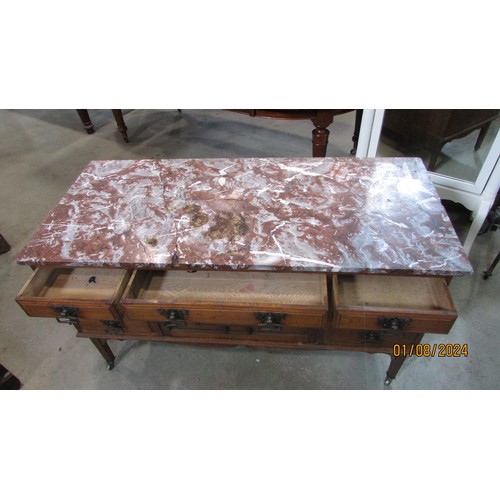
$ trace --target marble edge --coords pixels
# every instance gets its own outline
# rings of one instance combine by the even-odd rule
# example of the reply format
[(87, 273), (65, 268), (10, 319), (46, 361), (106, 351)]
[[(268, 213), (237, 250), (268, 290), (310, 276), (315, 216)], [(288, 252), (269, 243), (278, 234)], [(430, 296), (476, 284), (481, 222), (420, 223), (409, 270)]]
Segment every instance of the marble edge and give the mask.
[(194, 272), (199, 271), (244, 271), (281, 272), (304, 273), (358, 274), (397, 275), (439, 277), (466, 276), (471, 275), (475, 272), (472, 266), (467, 270), (446, 271), (426, 270), (419, 270), (413, 271), (407, 268), (395, 269), (378, 268), (370, 269), (348, 268), (341, 268), (338, 266), (331, 266), (305, 267), (257, 265), (245, 266), (237, 265), (231, 266), (194, 264), (196, 265), (185, 265), (133, 263), (107, 262), (109, 263), (95, 262), (58, 261), (46, 262), (43, 263), (27, 259), (23, 261), (17, 261), (17, 265), (26, 265), (40, 267), (64, 267), (69, 268), (86, 267), (91, 268), (153, 270), (182, 270)]

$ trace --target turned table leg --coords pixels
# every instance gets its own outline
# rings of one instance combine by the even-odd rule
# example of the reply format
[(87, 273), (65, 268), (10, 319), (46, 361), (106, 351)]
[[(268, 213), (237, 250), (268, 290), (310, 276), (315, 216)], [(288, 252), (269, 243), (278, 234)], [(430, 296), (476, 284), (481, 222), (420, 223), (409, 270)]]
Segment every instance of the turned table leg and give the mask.
[(481, 146), (486, 135), (490, 127), (491, 123), (491, 122), (482, 127), (480, 130), (478, 137), (475, 144), (474, 149), (475, 150), (477, 151)]
[(122, 136), (124, 140), (124, 141), (128, 143), (129, 141), (127, 133), (127, 128), (123, 118), (123, 115), (121, 109), (112, 109), (112, 112), (116, 122), (117, 126), (118, 129)]
[(392, 381), (396, 376), (407, 357), (402, 355), (397, 357), (391, 354), (391, 362), (389, 366), (384, 384), (386, 385), (390, 385)]
[(316, 115), (317, 116), (311, 120), (316, 128), (312, 131), (313, 157), (325, 157), (327, 148), (329, 132), (327, 128), (333, 121), (333, 112), (325, 110), (326, 111), (319, 110)]
[[(391, 362), (389, 366), (384, 384), (389, 386), (394, 378), (395, 378), (407, 357), (403, 355), (397, 356), (391, 355)], [(423, 334), (420, 334), (415, 337), (413, 344), (416, 345), (420, 343), (421, 339), (423, 338)]]
[(357, 109), (355, 113), (355, 123), (354, 130), (352, 138), (353, 143), (353, 147), (350, 152), (351, 156), (356, 154), (359, 137), (361, 124), (363, 115), (363, 110), (361, 109)]
[(91, 338), (91, 340), (94, 345), (107, 362), (107, 366), (108, 370), (113, 369), (114, 365), (115, 357), (108, 344), (107, 340), (98, 338)]
[(84, 109), (78, 109), (76, 110), (81, 120), (84, 127), (87, 131), (88, 134), (93, 134), (94, 132), (94, 127), (92, 122), (91, 122), (88, 110)]
[(491, 276), (493, 271), (500, 260), (500, 250), (497, 255), (493, 261), (490, 266), (487, 270), (483, 272), (483, 279), (486, 280)]
[(431, 156), (428, 163), (428, 170), (430, 171), (434, 171), (440, 152), (442, 148), (442, 145), (438, 146), (432, 150)]

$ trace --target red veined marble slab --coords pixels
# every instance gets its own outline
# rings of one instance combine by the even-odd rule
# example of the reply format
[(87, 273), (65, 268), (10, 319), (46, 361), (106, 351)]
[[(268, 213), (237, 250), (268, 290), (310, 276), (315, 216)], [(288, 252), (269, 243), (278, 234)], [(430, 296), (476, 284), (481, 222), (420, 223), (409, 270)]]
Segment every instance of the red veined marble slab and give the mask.
[(408, 273), (430, 275), (458, 275), (471, 273), (472, 269), (422, 161), (417, 158), (227, 158), (221, 159), (122, 160), (92, 161), (84, 170), (18, 257), (18, 263), (39, 266), (98, 266), (136, 268), (186, 268), (336, 272)]

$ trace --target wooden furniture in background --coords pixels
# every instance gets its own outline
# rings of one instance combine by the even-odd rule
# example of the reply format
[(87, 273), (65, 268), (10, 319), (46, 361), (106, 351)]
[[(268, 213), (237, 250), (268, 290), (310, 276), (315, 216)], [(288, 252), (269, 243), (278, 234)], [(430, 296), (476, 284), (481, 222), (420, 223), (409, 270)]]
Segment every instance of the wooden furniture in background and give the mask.
[(329, 133), (328, 127), (333, 123), (335, 116), (354, 111), (356, 111), (356, 115), (355, 126), (353, 136), (353, 149), (350, 153), (354, 155), (359, 135), (362, 114), (362, 110), (346, 109), (348, 110), (336, 109), (312, 110), (285, 110), (256, 109), (252, 110), (236, 109), (231, 110), (232, 111), (249, 115), (250, 116), (282, 119), (289, 120), (297, 120), (310, 119), (315, 127), (312, 132), (312, 157), (325, 157), (328, 143)]
[(413, 110), (387, 109), (384, 115), (382, 133), (389, 137), (410, 147), (415, 145), (431, 151), (431, 156), (428, 163), (428, 170), (434, 170), (440, 151), (446, 143), (465, 136), (478, 129), (480, 130), (474, 149), (479, 150), (492, 121), (498, 117), (499, 110), (491, 110), (483, 109), (479, 110), (467, 109), (462, 110), (418, 109)]
[(0, 254), (7, 253), (11, 248), (8, 242), (4, 239), (2, 235), (0, 233)]
[[(122, 111), (118, 109), (111, 109), (112, 113), (117, 125), (118, 130), (122, 136), (125, 142), (129, 142), (126, 125), (124, 121)], [(89, 115), (88, 110), (84, 109), (77, 109), (78, 116), (81, 118), (82, 123), (88, 134), (92, 134), (95, 132), (94, 127)]]
[(0, 390), (17, 390), (21, 388), (21, 383), (18, 378), (13, 375), (7, 368), (0, 364)]
[[(355, 155), (360, 130), (362, 115), (362, 110), (265, 110), (248, 110), (241, 109), (237, 110), (227, 110), (257, 117), (275, 118), (289, 120), (297, 120), (310, 119), (315, 127), (312, 132), (312, 157), (325, 157), (326, 153), (329, 135), (328, 127), (332, 124), (335, 116), (353, 111), (356, 111), (355, 125), (352, 139), (353, 143), (353, 147), (350, 153)], [(112, 110), (118, 129), (126, 143), (129, 142), (127, 131), (122, 112), (122, 110)], [(90, 135), (95, 132), (87, 110), (77, 110), (79, 116), (85, 128)]]

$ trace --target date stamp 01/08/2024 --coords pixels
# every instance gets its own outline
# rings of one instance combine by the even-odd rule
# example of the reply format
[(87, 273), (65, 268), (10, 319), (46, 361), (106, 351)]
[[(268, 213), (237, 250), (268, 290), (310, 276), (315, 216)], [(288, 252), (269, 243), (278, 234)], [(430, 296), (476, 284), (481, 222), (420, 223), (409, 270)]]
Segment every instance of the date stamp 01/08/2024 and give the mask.
[(463, 344), (398, 344), (394, 344), (393, 349), (393, 355), (397, 357), (401, 356), (410, 357), (414, 356), (419, 357), (467, 357), (469, 353), (468, 350), (468, 343)]

